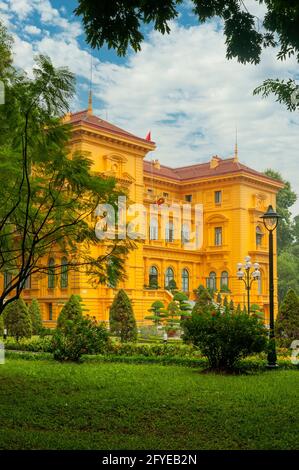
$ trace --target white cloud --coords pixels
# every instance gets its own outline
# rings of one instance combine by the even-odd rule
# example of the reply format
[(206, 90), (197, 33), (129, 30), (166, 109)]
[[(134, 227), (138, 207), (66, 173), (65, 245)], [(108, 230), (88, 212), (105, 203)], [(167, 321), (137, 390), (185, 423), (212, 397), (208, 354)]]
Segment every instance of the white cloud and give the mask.
[[(299, 122), (298, 113), (291, 114), (271, 97), (265, 100), (252, 95), (252, 90), (266, 78), (289, 77), (297, 73), (297, 63), (291, 59), (285, 63), (276, 61), (275, 51), (268, 50), (264, 53), (260, 66), (242, 65), (235, 61), (227, 61), (223, 34), (212, 21), (203, 25), (185, 28), (173, 24), (170, 37), (152, 33), (138, 55), (130, 55), (125, 65), (101, 62), (97, 55), (94, 59), (94, 93), (104, 104), (104, 109), (98, 109), (98, 114), (104, 118), (108, 115), (109, 120), (143, 137), (151, 129), (153, 139), (158, 143), (155, 157), (165, 164), (177, 166), (208, 160), (215, 153), (225, 157), (233, 153), (236, 125), (238, 128), (240, 160), (259, 171), (269, 167), (279, 170), (297, 189), (298, 175), (298, 158), (297, 139)], [(81, 25), (71, 18), (67, 20), (62, 16), (63, 12), (56, 10), (48, 0), (23, 0), (23, 15), (29, 15), (28, 3), (37, 12), (43, 24), (60, 26), (61, 31), (46, 35), (44, 30), (40, 42), (32, 38), (30, 43), (18, 38), (15, 47), (17, 65), (30, 69), (32, 65), (32, 57), (37, 51), (49, 55), (56, 66), (69, 66), (79, 77), (88, 81), (90, 60), (86, 45), (80, 46), (78, 38), (82, 31)], [(255, 7), (258, 2), (246, 1), (249, 10)], [(252, 11), (260, 17), (264, 14), (262, 10)], [(295, 209), (299, 213), (299, 202)], [(15, 4), (19, 0), (9, 0)]]
[(37, 26), (31, 25), (27, 25), (24, 27), (24, 31), (29, 34), (32, 35), (39, 35), (41, 33), (41, 29), (36, 27)]
[(9, 0), (9, 5), (10, 11), (12, 11), (19, 19), (23, 20), (33, 11), (34, 5), (34, 0), (31, 1), (27, 0)]

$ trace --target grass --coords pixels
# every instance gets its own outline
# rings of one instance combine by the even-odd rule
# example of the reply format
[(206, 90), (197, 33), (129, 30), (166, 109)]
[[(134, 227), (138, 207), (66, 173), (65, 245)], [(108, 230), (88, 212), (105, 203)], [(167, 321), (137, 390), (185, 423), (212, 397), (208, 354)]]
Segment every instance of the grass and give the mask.
[(49, 360), (28, 360), (13, 358), (0, 367), (0, 449), (213, 449), (298, 449), (299, 415), (298, 384), (298, 371), (278, 370), (253, 375), (233, 376), (202, 374), (196, 369), (175, 366), (105, 363), (62, 364)]

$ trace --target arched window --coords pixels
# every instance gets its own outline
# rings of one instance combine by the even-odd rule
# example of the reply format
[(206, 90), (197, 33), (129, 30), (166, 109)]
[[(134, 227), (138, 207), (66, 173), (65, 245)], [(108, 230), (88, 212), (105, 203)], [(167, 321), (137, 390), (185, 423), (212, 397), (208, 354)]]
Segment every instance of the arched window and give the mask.
[(168, 267), (165, 274), (165, 287), (168, 287), (170, 282), (170, 281), (174, 280), (174, 273), (172, 268), (170, 267)]
[(189, 292), (189, 273), (187, 269), (183, 269), (182, 272), (182, 291), (185, 292)]
[(189, 225), (185, 223), (185, 224), (182, 225), (181, 237), (182, 241), (183, 244), (188, 243), (190, 240), (190, 229)]
[(55, 264), (55, 260), (52, 258), (50, 258), (48, 264), (48, 288), (53, 289), (55, 286), (55, 267), (54, 269)]
[(228, 277), (229, 279), (228, 273), (227, 271), (223, 271), (221, 274), (220, 287), (222, 289), (228, 289)]
[(210, 272), (209, 277), (207, 279), (207, 288), (208, 288), (212, 290), (216, 290), (216, 273), (214, 272)]
[(256, 247), (260, 247), (262, 246), (263, 238), (263, 232), (261, 228), (259, 227), (261, 226), (257, 226), (256, 229)]
[(171, 221), (166, 224), (165, 232), (165, 237), (166, 241), (171, 242), (173, 242), (174, 238), (174, 231), (173, 222)]
[(66, 257), (63, 257), (61, 261), (61, 271), (60, 284), (61, 288), (67, 288), (68, 286), (68, 262)]
[(158, 240), (158, 222), (157, 218), (151, 218), (150, 223), (150, 240)]
[(153, 287), (157, 288), (158, 286), (158, 270), (155, 265), (150, 267), (149, 276), (149, 287)]

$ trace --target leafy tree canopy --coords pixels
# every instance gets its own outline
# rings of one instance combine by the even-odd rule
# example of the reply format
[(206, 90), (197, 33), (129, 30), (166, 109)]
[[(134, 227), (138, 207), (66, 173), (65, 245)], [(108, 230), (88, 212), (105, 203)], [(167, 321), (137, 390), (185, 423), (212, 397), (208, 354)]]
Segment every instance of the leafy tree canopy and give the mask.
[[(249, 63), (256, 64), (260, 62), (263, 49), (278, 46), (279, 50), (277, 56), (278, 60), (285, 60), (294, 55), (299, 62), (299, 0), (256, 0), (256, 2), (264, 5), (266, 9), (265, 18), (258, 18), (251, 12), (246, 0), (191, 0), (193, 4), (193, 14), (198, 18), (199, 22), (205, 22), (216, 17), (222, 21), (226, 40), (226, 57), (230, 59), (235, 58), (243, 64)], [(78, 0), (78, 5), (74, 13), (82, 19), (87, 41), (94, 48), (99, 48), (106, 44), (110, 48), (114, 48), (119, 55), (125, 55), (130, 46), (136, 52), (141, 50), (141, 45), (144, 39), (144, 26), (151, 24), (153, 28), (163, 34), (170, 34), (170, 21), (178, 18), (180, 5), (184, 3), (182, 0), (121, 0), (96, 2), (92, 0)], [(294, 91), (298, 90), (295, 81), (291, 79), (287, 80), (269, 79), (256, 89), (254, 93), (262, 93), (264, 97), (274, 92), (278, 101), (285, 103), (291, 111), (298, 108), (299, 101), (292, 99)]]
[[(20, 297), (26, 280), (31, 274), (40, 276), (48, 274), (48, 260), (59, 253), (58, 259), (62, 259), (62, 254), (67, 254), (67, 270), (87, 273), (92, 281), (100, 283), (114, 282), (124, 275), (124, 260), (127, 253), (134, 245), (127, 240), (114, 240), (109, 243), (102, 243), (101, 255), (91, 256), (91, 247), (100, 243), (95, 234), (95, 220), (91, 217), (99, 203), (109, 203), (115, 207), (120, 192), (116, 188), (115, 180), (94, 173), (89, 155), (76, 152), (70, 155), (69, 144), (71, 136), (71, 127), (61, 121), (63, 116), (67, 113), (75, 91), (75, 77), (66, 67), (55, 68), (49, 58), (41, 55), (37, 57), (31, 79), (23, 70), (16, 70), (12, 65), (11, 40), (0, 22), (0, 53), (4, 55), (4, 63), (1, 54), (0, 80), (5, 81), (6, 106), (0, 106), (0, 200), (6, 202), (0, 206), (0, 272), (7, 275), (7, 280), (0, 294), (0, 315), (6, 305)], [(62, 267), (61, 263), (57, 260), (52, 267), (54, 274), (60, 274)]]

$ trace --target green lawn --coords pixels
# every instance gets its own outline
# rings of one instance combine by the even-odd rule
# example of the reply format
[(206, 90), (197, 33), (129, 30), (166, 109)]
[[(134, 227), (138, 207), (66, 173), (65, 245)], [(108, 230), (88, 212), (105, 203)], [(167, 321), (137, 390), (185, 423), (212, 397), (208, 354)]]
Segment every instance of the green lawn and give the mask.
[(195, 369), (173, 366), (106, 363), (62, 364), (44, 360), (8, 359), (5, 365), (0, 365), (0, 449), (299, 449), (299, 403), (298, 390), (299, 376), (297, 371), (271, 371), (256, 375), (240, 376), (218, 376), (200, 373)]

